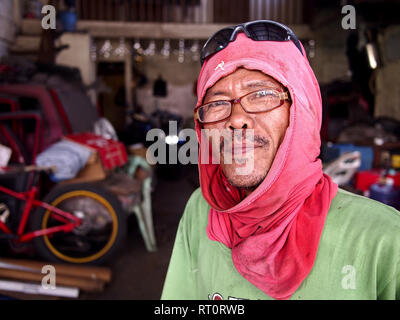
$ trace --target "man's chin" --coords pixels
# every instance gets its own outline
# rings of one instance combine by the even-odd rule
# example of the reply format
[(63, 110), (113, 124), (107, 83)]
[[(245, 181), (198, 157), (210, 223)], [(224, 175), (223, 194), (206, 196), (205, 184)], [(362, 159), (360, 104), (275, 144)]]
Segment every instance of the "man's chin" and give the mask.
[(230, 184), (235, 187), (238, 188), (249, 190), (254, 190), (262, 183), (266, 176), (266, 172), (265, 174), (254, 174), (256, 173), (249, 175), (239, 175), (235, 174), (235, 170), (232, 168), (228, 168), (230, 169), (223, 169), (224, 174)]

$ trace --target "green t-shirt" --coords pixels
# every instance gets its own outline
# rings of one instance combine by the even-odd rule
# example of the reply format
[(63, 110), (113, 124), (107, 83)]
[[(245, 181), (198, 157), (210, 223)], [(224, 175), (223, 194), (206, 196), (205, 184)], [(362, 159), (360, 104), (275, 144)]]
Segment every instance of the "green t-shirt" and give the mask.
[[(313, 268), (296, 292), (292, 295), (291, 300), (311, 299), (400, 299), (400, 213), (393, 208), (376, 201), (339, 189), (338, 193), (332, 201), (322, 233), (316, 258)], [(161, 299), (194, 299), (198, 300), (211, 299), (272, 299), (239, 274), (233, 264), (230, 249), (221, 243), (209, 240), (206, 233), (209, 207), (198, 188), (192, 195), (188, 202), (184, 213), (180, 222), (165, 282)]]

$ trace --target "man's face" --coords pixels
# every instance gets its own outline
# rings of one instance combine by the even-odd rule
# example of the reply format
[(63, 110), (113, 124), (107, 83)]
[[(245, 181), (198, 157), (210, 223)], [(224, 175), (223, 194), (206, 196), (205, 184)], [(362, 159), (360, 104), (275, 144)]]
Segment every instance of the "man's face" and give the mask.
[[(220, 153), (220, 164), (225, 176), (232, 185), (239, 188), (243, 188), (249, 193), (255, 189), (265, 178), (273, 162), (275, 156), (280, 145), (284, 138), (286, 130), (289, 125), (289, 114), (290, 102), (286, 100), (283, 105), (270, 111), (259, 113), (247, 113), (239, 103), (234, 104), (232, 108), (232, 114), (228, 119), (215, 123), (204, 125), (204, 129), (216, 129), (220, 131), (231, 132), (238, 130), (243, 133), (240, 144), (243, 145), (246, 136), (245, 132), (253, 130), (254, 138), (254, 148), (249, 152), (240, 152), (240, 157), (234, 156), (237, 161), (230, 159), (228, 162), (224, 157), (224, 150), (219, 145), (215, 147), (215, 140), (212, 141), (213, 149)], [(229, 100), (241, 97), (258, 89), (271, 88), (281, 91), (287, 90), (277, 81), (271, 77), (259, 71), (249, 70), (242, 68), (216, 82), (213, 87), (209, 88), (204, 99), (204, 103), (220, 100)], [(238, 174), (238, 169), (243, 168), (243, 162), (253, 161), (252, 170), (244, 174)], [(235, 148), (237, 144), (232, 134), (232, 139), (229, 144)]]

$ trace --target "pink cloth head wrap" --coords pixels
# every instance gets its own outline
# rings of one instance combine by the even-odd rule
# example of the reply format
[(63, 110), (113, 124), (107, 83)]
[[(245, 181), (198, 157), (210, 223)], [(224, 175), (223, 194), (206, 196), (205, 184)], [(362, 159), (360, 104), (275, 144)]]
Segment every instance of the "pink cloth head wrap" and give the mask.
[[(277, 80), (289, 90), (292, 101), (290, 109), (290, 124), (275, 157), (267, 176), (258, 188), (244, 199), (240, 191), (229, 186), (219, 165), (199, 163), (200, 183), (203, 196), (211, 206), (207, 231), (208, 236), (211, 240), (218, 241), (231, 248), (233, 264), (241, 275), (268, 295), (276, 299), (289, 299), (311, 271), (317, 252), (320, 237), (330, 204), (337, 192), (338, 186), (322, 172), (322, 165), (318, 157), (320, 150), (320, 131), (322, 115), (322, 108), (320, 92), (317, 81), (306, 57), (302, 55), (292, 42), (254, 41), (239, 33), (236, 40), (232, 42), (224, 49), (207, 59), (200, 72), (197, 89), (198, 98), (197, 105), (201, 105), (207, 89), (211, 87), (220, 79), (230, 74), (240, 67), (261, 71)], [(201, 145), (200, 124), (196, 123), (197, 136)]]

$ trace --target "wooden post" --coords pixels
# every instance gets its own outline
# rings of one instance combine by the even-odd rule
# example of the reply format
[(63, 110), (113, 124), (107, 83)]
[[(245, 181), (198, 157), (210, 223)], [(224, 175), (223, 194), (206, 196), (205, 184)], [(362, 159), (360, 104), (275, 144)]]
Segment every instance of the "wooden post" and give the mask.
[(147, 20), (150, 22), (154, 21), (154, 13), (153, 2), (155, 1), (151, 0), (147, 0)]
[(145, 4), (145, 0), (140, 0), (139, 11), (139, 21), (146, 21)]
[(132, 73), (132, 60), (131, 55), (126, 55), (125, 58), (125, 62), (124, 66), (125, 70), (124, 74), (125, 80), (125, 96), (128, 107), (128, 110), (132, 111), (133, 110), (133, 106), (132, 85), (132, 78), (133, 80)]
[(19, 32), (22, 19), (23, 10), (23, 5), (22, 0), (14, 0), (13, 3), (13, 12), (14, 22), (16, 30), (16, 34), (17, 33)]
[(203, 19), (203, 23), (213, 23), (214, 21), (214, 0), (201, 0), (202, 6), (204, 6), (203, 12), (204, 14)]
[(159, 0), (155, 0), (155, 21), (158, 22), (162, 22), (162, 8), (161, 1)]
[(79, 19), (83, 18), (82, 17), (81, 8), (82, 10), (81, 6), (82, 8), (82, 4), (81, 1), (83, 0), (76, 0), (75, 4), (75, 8), (78, 20)]
[(180, 0), (180, 12), (181, 12), (180, 17), (180, 21), (182, 24), (185, 20), (185, 0)]

